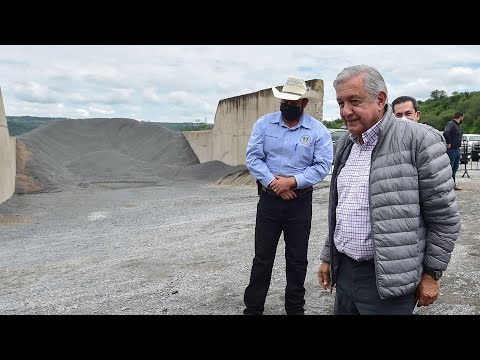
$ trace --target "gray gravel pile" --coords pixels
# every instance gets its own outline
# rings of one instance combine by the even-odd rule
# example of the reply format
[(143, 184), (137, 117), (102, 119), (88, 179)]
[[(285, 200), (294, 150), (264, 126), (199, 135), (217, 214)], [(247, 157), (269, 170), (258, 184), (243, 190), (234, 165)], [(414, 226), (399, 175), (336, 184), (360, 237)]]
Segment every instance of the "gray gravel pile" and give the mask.
[(26, 172), (48, 192), (69, 189), (80, 186), (85, 187), (91, 184), (107, 182), (131, 182), (166, 183), (178, 181), (219, 179), (227, 174), (237, 171), (241, 167), (232, 167), (220, 162), (208, 162), (200, 165), (198, 158), (181, 132), (170, 130), (156, 123), (117, 118), (115, 119), (79, 119), (51, 121), (17, 138), (23, 142), (32, 155), (27, 164)]

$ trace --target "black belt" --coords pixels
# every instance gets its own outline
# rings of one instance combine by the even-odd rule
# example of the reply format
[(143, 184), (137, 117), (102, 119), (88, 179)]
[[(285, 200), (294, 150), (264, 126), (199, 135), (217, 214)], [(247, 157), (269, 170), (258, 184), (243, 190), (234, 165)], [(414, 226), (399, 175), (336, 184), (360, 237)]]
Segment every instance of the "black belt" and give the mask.
[(365, 264), (374, 264), (374, 259), (362, 260), (358, 260), (354, 259), (347, 255), (343, 253), (339, 252), (340, 255), (344, 257), (348, 260), (356, 263)]
[[(260, 190), (271, 195), (277, 195), (273, 190), (264, 186), (258, 181), (257, 180), (257, 184), (259, 189)], [(307, 187), (309, 188), (298, 189), (294, 190), (295, 194), (298, 196), (302, 195), (309, 192), (313, 190), (313, 187)]]

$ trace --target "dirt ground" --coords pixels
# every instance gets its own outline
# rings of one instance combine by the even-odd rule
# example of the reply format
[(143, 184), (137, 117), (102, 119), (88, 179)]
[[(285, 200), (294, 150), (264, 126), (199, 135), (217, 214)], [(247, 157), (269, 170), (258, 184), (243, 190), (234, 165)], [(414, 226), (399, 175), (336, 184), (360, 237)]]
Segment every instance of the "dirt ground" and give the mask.
[[(132, 182), (105, 183), (69, 191), (31, 194), (17, 194), (0, 206), (0, 314), (79, 314), (240, 315), (243, 309), (243, 292), (248, 281), (253, 254), (253, 241), (257, 194), (251, 182), (238, 180), (217, 182), (186, 182), (173, 185)], [(417, 314), (467, 315), (480, 313), (480, 257), (478, 207), (480, 170), (469, 170), (471, 178), (461, 177), (463, 171), (458, 171), (457, 178), (463, 190), (457, 192), (462, 221), (462, 228), (450, 264), (441, 281), (441, 295), (434, 305), (416, 309)], [(315, 187), (313, 203), (313, 226), (310, 240), (308, 272), (306, 282), (306, 315), (329, 315), (333, 313), (334, 295), (320, 288), (316, 280), (317, 259), (327, 232), (326, 218), (329, 182), (328, 178)], [(285, 283), (283, 240), (279, 245), (265, 311), (267, 315), (285, 315), (283, 300)]]

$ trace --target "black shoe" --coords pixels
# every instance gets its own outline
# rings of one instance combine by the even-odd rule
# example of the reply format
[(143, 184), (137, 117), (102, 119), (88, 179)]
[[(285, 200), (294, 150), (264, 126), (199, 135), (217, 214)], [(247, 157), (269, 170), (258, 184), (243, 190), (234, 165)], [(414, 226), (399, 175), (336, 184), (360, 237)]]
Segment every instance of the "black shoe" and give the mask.
[(251, 309), (244, 309), (243, 311), (243, 315), (263, 315), (263, 312), (257, 311), (255, 311)]
[(290, 312), (286, 314), (288, 315), (305, 315), (304, 311), (300, 312)]
[(298, 309), (296, 310), (286, 310), (286, 314), (289, 315), (305, 315), (305, 310), (303, 309)]

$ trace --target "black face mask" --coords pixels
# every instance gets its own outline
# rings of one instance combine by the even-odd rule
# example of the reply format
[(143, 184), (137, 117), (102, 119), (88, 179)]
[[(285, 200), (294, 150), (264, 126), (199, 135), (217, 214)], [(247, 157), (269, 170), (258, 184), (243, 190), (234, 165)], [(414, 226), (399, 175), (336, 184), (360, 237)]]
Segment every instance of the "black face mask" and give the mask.
[(303, 108), (298, 107), (287, 103), (281, 103), (280, 110), (285, 120), (289, 121), (293, 121), (299, 119), (303, 112)]

